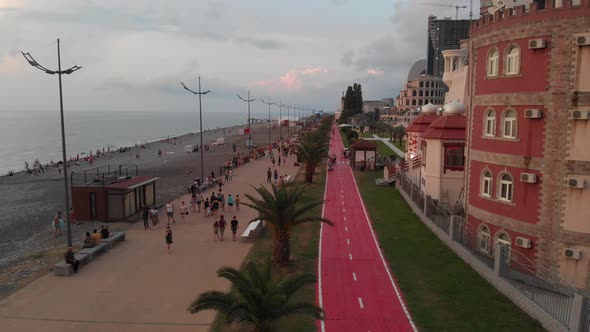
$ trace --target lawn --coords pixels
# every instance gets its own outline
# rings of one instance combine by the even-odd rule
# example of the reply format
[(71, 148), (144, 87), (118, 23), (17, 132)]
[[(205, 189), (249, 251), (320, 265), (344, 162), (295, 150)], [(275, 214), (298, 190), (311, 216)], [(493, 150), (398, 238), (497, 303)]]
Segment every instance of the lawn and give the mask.
[(339, 131), (341, 137), (343, 142), (343, 144), (345, 148), (349, 148), (350, 144), (346, 136), (342, 131)]
[(405, 152), (406, 150), (406, 142), (405, 140), (401, 142), (401, 144), (400, 145), (399, 141), (392, 142), (394, 141), (390, 142), (397, 147), (402, 151)]
[[(287, 268), (273, 267), (273, 274), (286, 276), (307, 273), (316, 275), (318, 254), (319, 236), (320, 227), (319, 223), (310, 223), (300, 225), (291, 232), (291, 265)], [(275, 330), (288, 332), (311, 331), (316, 330), (316, 322), (313, 317), (294, 315), (278, 321)], [(257, 240), (242, 264), (241, 269), (250, 261), (262, 262), (272, 255), (272, 248), (271, 233), (267, 231)], [(324, 163), (317, 168), (313, 184), (307, 184), (302, 204), (314, 200), (323, 199), (326, 174), (326, 168)], [(316, 304), (316, 284), (305, 287), (292, 298), (296, 302), (303, 301)], [(237, 326), (224, 326), (222, 316), (218, 314), (212, 327), (212, 331), (243, 331)], [(304, 175), (302, 170), (297, 176), (295, 181), (304, 182)], [(321, 206), (311, 211), (312, 214), (321, 215)]]
[(396, 190), (390, 187), (375, 186), (374, 179), (380, 175), (376, 173), (362, 173), (357, 175), (358, 185), (369, 212), (381, 246), (408, 304), (411, 313), (420, 331), (544, 331), (541, 325), (516, 306), (457, 256), (430, 231), (419, 219)]

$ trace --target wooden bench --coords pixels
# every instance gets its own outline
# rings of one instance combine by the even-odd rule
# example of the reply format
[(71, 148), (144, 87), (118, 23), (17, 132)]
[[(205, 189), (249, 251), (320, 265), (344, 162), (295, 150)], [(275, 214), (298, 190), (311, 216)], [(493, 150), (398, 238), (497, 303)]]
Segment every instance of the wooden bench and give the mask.
[(117, 241), (121, 241), (125, 240), (126, 235), (125, 232), (113, 232), (112, 235), (105, 239), (100, 239), (101, 244), (107, 244), (109, 249), (113, 248), (115, 242)]
[(243, 233), (241, 237), (241, 241), (244, 242), (252, 242), (256, 240), (256, 239), (259, 235), (262, 229), (263, 224), (262, 224), (261, 220), (256, 220), (258, 221), (251, 222)]

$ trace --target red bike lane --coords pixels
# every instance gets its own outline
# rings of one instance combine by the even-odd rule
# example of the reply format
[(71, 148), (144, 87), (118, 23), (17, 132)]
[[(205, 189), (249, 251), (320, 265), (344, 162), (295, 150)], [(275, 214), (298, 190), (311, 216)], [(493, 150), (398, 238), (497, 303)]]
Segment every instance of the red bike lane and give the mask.
[(324, 197), (327, 201), (323, 210), (323, 216), (335, 222), (336, 227), (322, 226), (321, 230), (318, 265), (318, 286), (317, 293), (319, 305), (323, 307), (327, 319), (319, 324), (320, 331), (324, 332), (369, 331), (374, 332), (417, 331), (398, 287), (383, 257), (372, 228), (351, 169), (342, 155), (343, 143), (335, 127), (331, 141), (330, 154), (338, 157), (332, 171), (328, 172)]

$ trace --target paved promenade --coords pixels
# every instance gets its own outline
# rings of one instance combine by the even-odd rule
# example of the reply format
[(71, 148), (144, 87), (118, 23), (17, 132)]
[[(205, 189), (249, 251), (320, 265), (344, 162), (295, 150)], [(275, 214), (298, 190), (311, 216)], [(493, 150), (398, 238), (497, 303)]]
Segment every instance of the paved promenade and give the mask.
[(368, 140), (381, 141), (399, 156), (399, 157), (404, 158), (405, 158), (405, 153), (389, 141), (389, 139), (380, 137), (378, 135), (372, 134), (373, 138), (365, 138), (363, 139)]
[(359, 192), (351, 169), (346, 160), (342, 159), (342, 141), (337, 131), (331, 141), (330, 153), (338, 156), (334, 171), (328, 172), (326, 187), (325, 204), (323, 216), (337, 222), (338, 227), (322, 227), (320, 242), (320, 251), (318, 296), (320, 305), (324, 308), (327, 319), (319, 325), (322, 332), (372, 331), (371, 332), (417, 331), (400, 291), (392, 274), (383, 257)]
[[(200, 293), (207, 290), (227, 290), (229, 285), (225, 280), (216, 276), (216, 270), (221, 266), (239, 267), (252, 245), (231, 241), (231, 231), (227, 227), (224, 242), (215, 242), (213, 238), (212, 225), (214, 218), (192, 213), (182, 222), (178, 213), (181, 199), (188, 203), (190, 198), (187, 194), (174, 201), (177, 220), (173, 227), (173, 242), (172, 253), (167, 253), (164, 238), (166, 219), (165, 212), (160, 212), (160, 227), (156, 230), (144, 230), (141, 222), (134, 224), (127, 233), (127, 239), (79, 270), (78, 274), (68, 277), (59, 277), (49, 274), (39, 279), (0, 302), (0, 330), (13, 332), (20, 331), (130, 331), (153, 332), (207, 331), (216, 313), (209, 311), (193, 315), (187, 314), (186, 307)], [(223, 187), (224, 196), (239, 194), (242, 202), (247, 201), (243, 194), (255, 192), (251, 185), (257, 186), (266, 182), (266, 171), (271, 165), (270, 160), (257, 160), (237, 169), (234, 173), (234, 179)], [(223, 211), (228, 222), (235, 213), (240, 223), (239, 235), (245, 230), (248, 221), (255, 217), (255, 211), (242, 205), (240, 212)], [(290, 157), (287, 166), (278, 168), (280, 174), (296, 174), (298, 168), (293, 166), (294, 157)], [(211, 195), (211, 190), (203, 195)]]

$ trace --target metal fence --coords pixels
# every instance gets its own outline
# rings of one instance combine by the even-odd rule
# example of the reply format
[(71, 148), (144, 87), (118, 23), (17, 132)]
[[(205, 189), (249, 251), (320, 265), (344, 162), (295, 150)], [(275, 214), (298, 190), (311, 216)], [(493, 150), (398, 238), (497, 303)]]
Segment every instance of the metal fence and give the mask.
[(412, 185), (408, 177), (403, 173), (404, 172), (400, 173), (400, 181), (401, 187), (408, 196), (412, 195), (411, 194), (411, 185)]
[(500, 259), (500, 276), (506, 279), (516, 288), (546, 312), (565, 326), (569, 326), (572, 305), (574, 296), (577, 291), (574, 287), (566, 284), (556, 275), (544, 269), (537, 266), (525, 256), (521, 253), (515, 250), (511, 250), (511, 246), (500, 245), (496, 248), (501, 250)]
[(412, 183), (412, 192), (411, 196), (413, 201), (422, 212), (424, 209), (424, 195), (420, 188), (416, 185)]
[(453, 216), (452, 221), (453, 225), (452, 240), (460, 244), (465, 249), (469, 251), (472, 255), (474, 257), (492, 269), (494, 268), (494, 255), (495, 245), (491, 238), (483, 238), (473, 226), (467, 222), (467, 220), (459, 216)]
[(138, 165), (126, 165), (122, 164), (115, 168), (116, 167), (111, 168), (110, 165), (107, 165), (91, 169), (71, 173), (70, 178), (71, 185), (108, 185), (117, 182), (122, 177), (138, 176)]
[(429, 195), (426, 198), (426, 216), (438, 227), (446, 233), (449, 234), (449, 230), (451, 219), (451, 211), (446, 208), (442, 206), (438, 205), (437, 201), (432, 199)]

